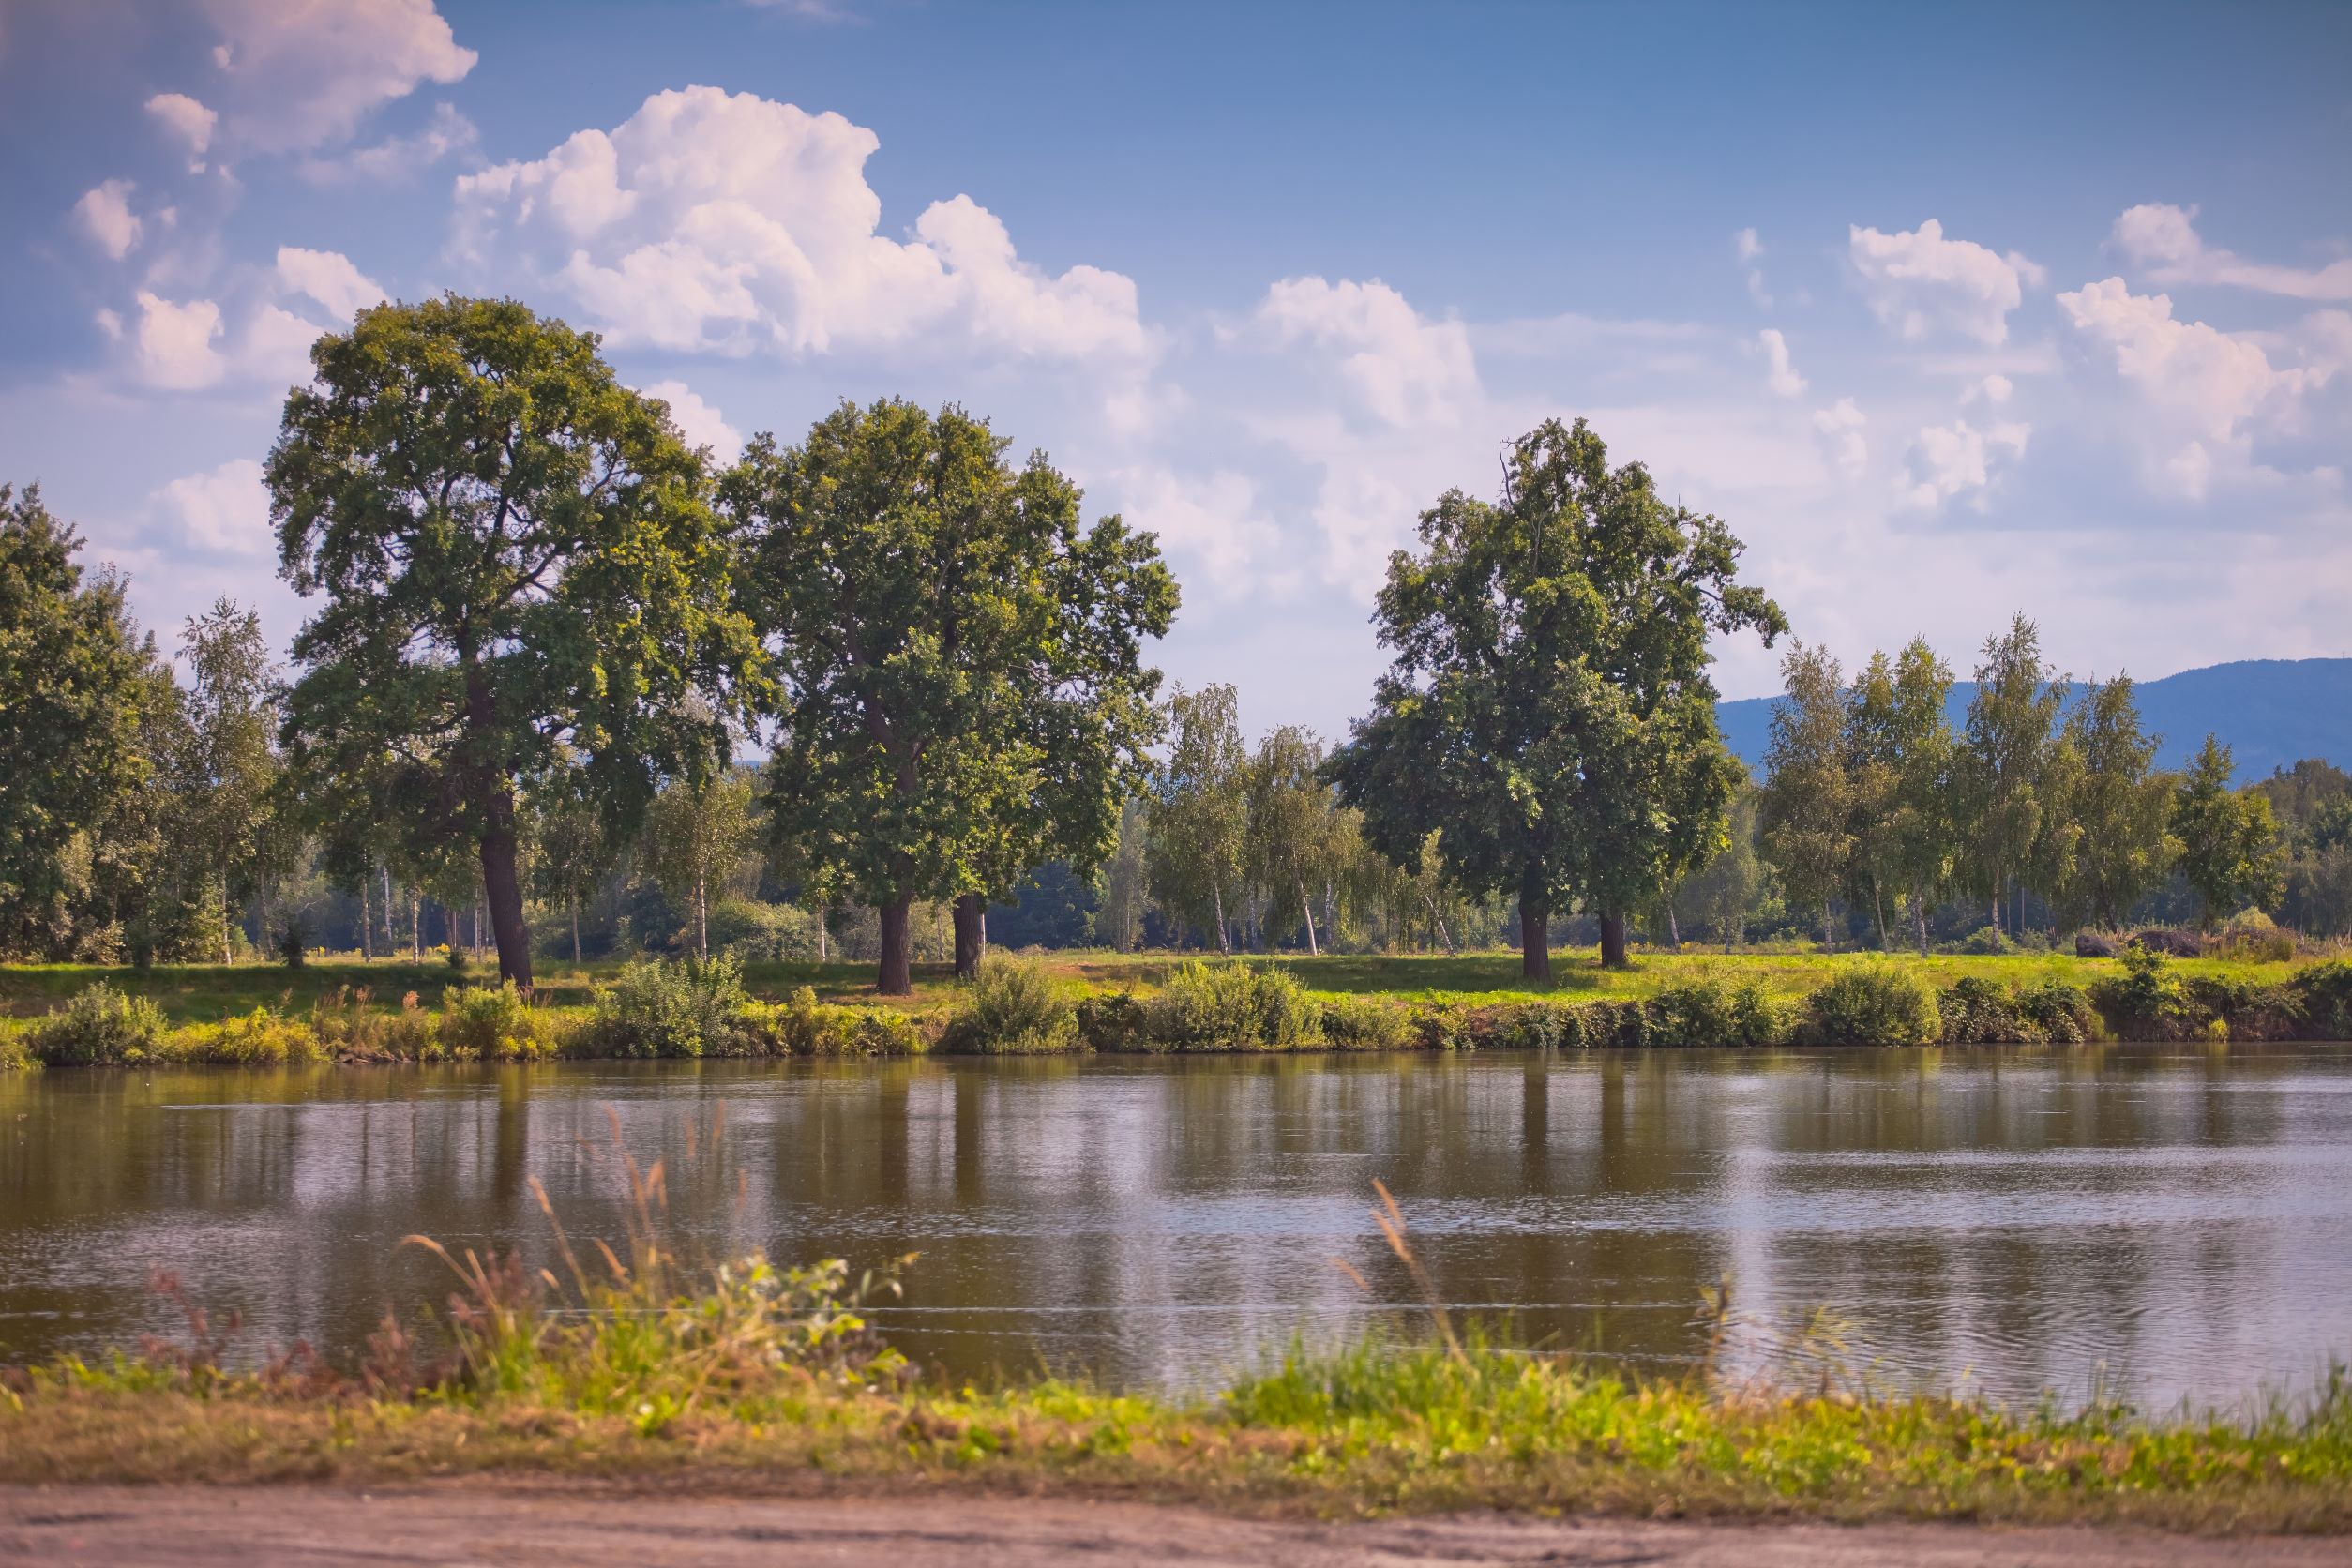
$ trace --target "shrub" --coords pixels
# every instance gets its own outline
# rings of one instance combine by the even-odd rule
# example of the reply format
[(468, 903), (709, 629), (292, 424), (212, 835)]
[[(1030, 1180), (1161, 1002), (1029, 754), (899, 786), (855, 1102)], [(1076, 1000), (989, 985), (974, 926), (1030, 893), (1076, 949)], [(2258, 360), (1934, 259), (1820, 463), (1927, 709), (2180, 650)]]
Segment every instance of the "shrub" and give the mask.
[(1650, 1001), (1646, 1034), (1649, 1045), (1681, 1047), (1770, 1046), (1786, 1039), (1786, 1027), (1774, 1003), (1759, 983), (1746, 979), (1735, 988), (1712, 973), (1690, 985), (1668, 988)]
[(2280, 929), (2270, 918), (2258, 908), (2249, 908), (2231, 917), (2221, 933), (2218, 950), (2224, 956), (2243, 961), (2284, 963), (2292, 960), (2296, 953), (2293, 934)]
[(748, 961), (814, 959), (818, 949), (815, 916), (809, 912), (794, 906), (741, 898), (725, 898), (712, 905), (708, 918), (708, 941), (714, 951), (724, 951)]
[(32, 1029), (25, 1043), (33, 1056), (49, 1064), (111, 1064), (146, 1061), (156, 1054), (167, 1027), (159, 1008), (147, 997), (120, 993), (101, 980), (86, 988)]
[(2195, 1010), (2186, 988), (2157, 947), (2134, 938), (2134, 944), (2119, 955), (2120, 973), (2103, 976), (2093, 984), (2091, 999), (2119, 1034), (2143, 1038), (2150, 1033), (2168, 1037), (2186, 1031)]
[(0, 1022), (0, 1072), (27, 1070), (38, 1064), (38, 1061), (27, 1047), (24, 1033)]
[(2018, 944), (1997, 927), (1988, 925), (1971, 933), (1955, 944), (1953, 951), (1969, 956), (1998, 956), (2013, 954), (2018, 951)]
[(2296, 997), (2298, 1010), (2307, 1028), (2319, 1037), (2352, 1041), (2352, 959), (2340, 958), (2304, 968), (2288, 984)]
[(1076, 1013), (1077, 1031), (1085, 1047), (1099, 1051), (1132, 1051), (1147, 1048), (1147, 1013), (1131, 988), (1115, 992), (1089, 995), (1078, 1003)]
[(2098, 1016), (2085, 991), (2058, 979), (2013, 989), (1981, 976), (1965, 976), (1944, 990), (1938, 1001), (1942, 1039), (1948, 1043), (2074, 1044), (2093, 1038), (2098, 1032)]
[(1050, 1053), (1071, 1049), (1079, 1042), (1077, 1007), (1064, 987), (1052, 979), (1043, 959), (991, 954), (984, 957), (968, 996), (948, 1026), (946, 1043), (954, 1049), (996, 1054)]
[(1404, 1007), (1379, 997), (1343, 995), (1323, 999), (1320, 1024), (1322, 1036), (1328, 1045), (1340, 1049), (1384, 1050), (1404, 1048), (1415, 1043), (1414, 1022)]
[(1146, 1008), (1146, 1033), (1150, 1046), (1169, 1050), (1237, 1050), (1293, 1048), (1320, 1043), (1320, 1008), (1287, 970), (1241, 964), (1208, 965), (1196, 960), (1179, 966)]
[(186, 1060), (230, 1065), (273, 1065), (311, 1063), (325, 1059), (316, 1033), (300, 1022), (281, 1017), (265, 1006), (257, 1006), (250, 1013), (188, 1032), (165, 1043), (165, 1053)]
[(537, 1010), (509, 982), (496, 987), (452, 987), (444, 993), (434, 1033), (442, 1051), (451, 1056), (495, 1060), (527, 1060), (552, 1054), (556, 1042), (548, 1016)]
[(753, 1042), (745, 1021), (748, 1000), (742, 986), (740, 963), (724, 954), (707, 962), (650, 960), (626, 966), (611, 986), (599, 990), (581, 1044), (592, 1055), (647, 1058), (688, 1058), (746, 1053)]
[(288, 919), (281, 930), (276, 944), (281, 961), (287, 968), (299, 970), (304, 967), (307, 959), (307, 933), (304, 923), (298, 915)]
[(749, 1048), (792, 1055), (914, 1054), (927, 1050), (928, 1042), (916, 1019), (894, 1010), (858, 1008), (820, 1003), (812, 987), (798, 987), (781, 1007), (748, 1003), (737, 1020), (738, 1038)]
[(1808, 1033), (1824, 1044), (1901, 1046), (1933, 1043), (1942, 1038), (1942, 1028), (1936, 995), (1920, 977), (1889, 962), (1871, 962), (1848, 969), (1814, 992), (1807, 1002)]

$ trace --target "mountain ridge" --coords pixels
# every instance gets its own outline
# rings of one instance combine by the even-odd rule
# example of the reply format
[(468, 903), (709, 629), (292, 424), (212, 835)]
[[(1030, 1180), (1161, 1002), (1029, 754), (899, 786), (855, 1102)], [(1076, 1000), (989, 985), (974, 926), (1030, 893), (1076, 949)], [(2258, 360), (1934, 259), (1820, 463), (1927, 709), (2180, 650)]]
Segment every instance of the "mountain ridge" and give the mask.
[[(2162, 736), (2157, 764), (2177, 770), (2191, 760), (2209, 731), (2232, 750), (2238, 783), (2250, 783), (2306, 757), (2322, 758), (2342, 766), (2352, 766), (2352, 658), (2234, 660), (2134, 684), (2144, 730)], [(1719, 701), (1716, 715), (1727, 745), (1760, 778), (1770, 740), (1770, 720), (1778, 696)], [(1955, 730), (1963, 726), (1975, 683), (1956, 682), (1946, 706)], [(2070, 684), (2069, 701), (2084, 682)]]

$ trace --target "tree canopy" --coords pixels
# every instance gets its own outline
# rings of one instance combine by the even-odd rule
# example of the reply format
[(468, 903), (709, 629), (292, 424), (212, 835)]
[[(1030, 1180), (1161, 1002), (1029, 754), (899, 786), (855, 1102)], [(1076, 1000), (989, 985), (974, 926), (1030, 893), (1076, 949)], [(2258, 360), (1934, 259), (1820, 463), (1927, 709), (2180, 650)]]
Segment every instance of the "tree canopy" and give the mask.
[(728, 716), (745, 699), (756, 652), (749, 623), (731, 601), (727, 550), (700, 454), (686, 445), (663, 405), (618, 384), (596, 339), (511, 301), (450, 298), (362, 310), (349, 333), (322, 337), (312, 350), (315, 381), (291, 393), (267, 470), (284, 575), (299, 593), (324, 600), (292, 645), (301, 673), (289, 694), (285, 736), (296, 778), (348, 801), (356, 791), (419, 858), (450, 842), (472, 845), (480, 865), (503, 975), (526, 986), (532, 974), (517, 856), (517, 792), (562, 766), (581, 770), (580, 792), (613, 819), (634, 818), (662, 775), (704, 776), (728, 761)]
[(840, 406), (792, 448), (761, 435), (724, 484), (728, 506), (748, 539), (752, 597), (785, 689), (767, 791), (776, 837), (793, 863), (851, 887), (882, 912), (882, 990), (910, 990), (908, 912), (916, 897), (957, 901), (960, 960), (982, 911), (1044, 861), (1061, 859), (1087, 877), (1114, 846), (1122, 799), (1142, 777), (1143, 749), (1157, 734), (1157, 671), (1142, 664), (1142, 641), (1167, 632), (1179, 596), (1154, 539), (1110, 516), (1081, 525), (1081, 492), (1039, 452), (1016, 469), (988, 424), (951, 406), (934, 415), (906, 400)]
[(1714, 851), (1743, 769), (1724, 748), (1714, 722), (1710, 636), (1753, 628), (1769, 643), (1787, 628), (1782, 611), (1758, 589), (1735, 580), (1741, 544), (1719, 520), (1666, 501), (1639, 462), (1610, 468), (1604, 442), (1581, 418), (1572, 427), (1549, 420), (1509, 447), (1501, 495), (1492, 503), (1450, 490), (1420, 520), (1421, 553), (1395, 552), (1373, 616), (1395, 663), (1375, 689), (1372, 712), (1329, 765), (1345, 799), (1364, 812), (1364, 832), (1392, 860), (1410, 865), (1435, 829), (1451, 875), (1465, 885), (1518, 897), (1525, 974), (1548, 975), (1548, 921), (1555, 907), (1580, 897), (1601, 917), (1604, 962), (1624, 962), (1624, 913)]

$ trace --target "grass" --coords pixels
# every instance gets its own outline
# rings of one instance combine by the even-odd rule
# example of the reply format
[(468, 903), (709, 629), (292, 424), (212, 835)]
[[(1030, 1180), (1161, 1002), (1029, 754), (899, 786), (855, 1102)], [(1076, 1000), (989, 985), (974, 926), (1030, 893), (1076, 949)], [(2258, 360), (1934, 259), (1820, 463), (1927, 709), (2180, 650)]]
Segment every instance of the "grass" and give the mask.
[[(1490, 1508), (1696, 1516), (2124, 1522), (2174, 1530), (2342, 1531), (2352, 1528), (2352, 1387), (2339, 1371), (2307, 1400), (2155, 1418), (2117, 1405), (2011, 1409), (1969, 1397), (1874, 1390), (1803, 1334), (1778, 1345), (1771, 1376), (1636, 1377), (1566, 1355), (1527, 1353), (1433, 1309), (1432, 1333), (1376, 1332), (1327, 1349), (1296, 1345), (1209, 1397), (1167, 1397), (1049, 1378), (957, 1385), (919, 1377), (865, 1320), (862, 1301), (895, 1285), (892, 1270), (853, 1282), (839, 1261), (785, 1271), (758, 1257), (691, 1270), (651, 1239), (663, 1175), (628, 1166), (639, 1220), (622, 1255), (555, 1233), (562, 1276), (410, 1238), (448, 1261), (457, 1289), (428, 1335), (388, 1321), (358, 1366), (334, 1370), (300, 1351), (251, 1371), (222, 1369), (223, 1335), (195, 1309), (184, 1343), (0, 1374), (0, 1483), (367, 1481), (468, 1473), (596, 1475), (730, 1485), (982, 1486), (1037, 1493), (1128, 1495), (1330, 1515)], [(1726, 1290), (1704, 1304), (1715, 1345), (1740, 1329)], [(1416, 1280), (1422, 1274), (1391, 1205), (1383, 1228)]]

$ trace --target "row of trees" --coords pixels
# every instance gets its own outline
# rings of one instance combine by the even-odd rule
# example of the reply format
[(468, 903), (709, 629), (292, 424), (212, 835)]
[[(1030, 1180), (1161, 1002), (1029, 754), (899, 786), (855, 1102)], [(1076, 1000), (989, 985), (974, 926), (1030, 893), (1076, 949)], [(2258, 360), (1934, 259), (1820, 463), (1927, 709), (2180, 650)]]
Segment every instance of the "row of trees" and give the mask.
[(1984, 644), (1964, 725), (1956, 732), (1946, 717), (1953, 672), (1922, 639), (1892, 658), (1879, 652), (1848, 682), (1828, 649), (1794, 643), (1783, 661), (1787, 693), (1775, 710), (1760, 804), (1761, 846), (1792, 904), (1818, 912), (1825, 942), (1832, 941), (1832, 910), (1841, 899), (1868, 912), (1881, 946), (1890, 944), (1889, 912), (1906, 915), (1923, 952), (1930, 910), (1947, 899), (1975, 899), (1994, 929), (2020, 930), (2029, 891), (2060, 927), (2116, 926), (2177, 873), (2196, 895), (2205, 921), (2277, 898), (2282, 849), (2269, 796), (2233, 788), (2231, 753), (2209, 735), (2197, 758), (2179, 776), (2153, 765), (2162, 738), (2144, 733), (2129, 676), (2076, 686), (2042, 657), (2038, 628), (2022, 615)]

